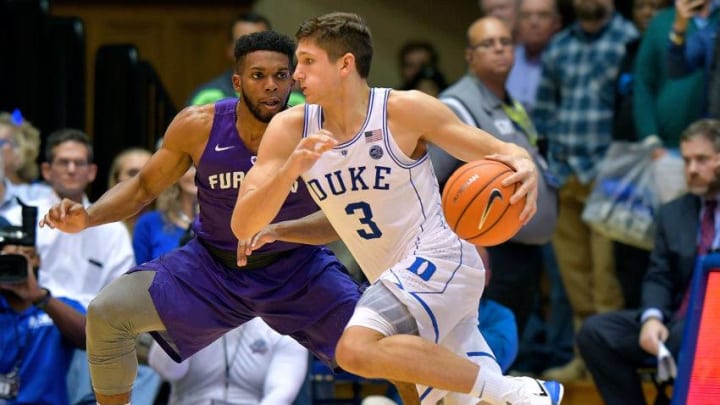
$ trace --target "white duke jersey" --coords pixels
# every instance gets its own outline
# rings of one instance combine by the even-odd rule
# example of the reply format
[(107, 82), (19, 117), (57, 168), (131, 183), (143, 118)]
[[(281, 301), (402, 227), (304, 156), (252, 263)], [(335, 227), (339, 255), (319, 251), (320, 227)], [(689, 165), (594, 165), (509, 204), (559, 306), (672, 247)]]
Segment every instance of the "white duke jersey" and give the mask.
[[(390, 90), (373, 88), (371, 92), (366, 120), (360, 131), (351, 139), (326, 152), (303, 177), (313, 198), (322, 209), (370, 281), (374, 282), (382, 273), (413, 252), (428, 251), (435, 255), (456, 255), (458, 247), (458, 239), (445, 222), (442, 211), (438, 184), (428, 154), (416, 160), (407, 157), (399, 148), (389, 131), (386, 116), (386, 103)], [(304, 137), (321, 129), (321, 107), (316, 105), (306, 105)]]
[[(397, 145), (388, 127), (387, 105), (390, 89), (372, 88), (365, 122), (359, 132), (351, 139), (324, 153), (312, 167), (302, 175), (308, 189), (354, 257), (371, 283), (380, 280), (406, 306), (416, 320), (420, 336), (443, 345), (479, 364), (483, 359), (494, 358), (477, 327), (477, 311), (484, 284), (484, 267), (475, 247), (460, 239), (449, 227), (442, 211), (439, 187), (428, 154), (415, 160), (405, 155)], [(322, 108), (317, 105), (305, 105), (304, 138), (322, 128)], [(418, 386), (423, 404), (437, 402), (446, 392)], [(499, 367), (493, 363), (499, 373)]]

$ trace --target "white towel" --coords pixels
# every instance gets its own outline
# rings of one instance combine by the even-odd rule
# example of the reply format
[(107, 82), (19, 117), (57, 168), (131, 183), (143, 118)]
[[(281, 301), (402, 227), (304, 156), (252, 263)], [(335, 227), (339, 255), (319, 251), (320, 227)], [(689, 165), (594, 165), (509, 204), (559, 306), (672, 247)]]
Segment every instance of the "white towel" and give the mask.
[(677, 368), (676, 363), (671, 354), (665, 345), (661, 342), (659, 342), (658, 352), (657, 361), (658, 359), (657, 373), (656, 380), (661, 383), (675, 378), (677, 374)]

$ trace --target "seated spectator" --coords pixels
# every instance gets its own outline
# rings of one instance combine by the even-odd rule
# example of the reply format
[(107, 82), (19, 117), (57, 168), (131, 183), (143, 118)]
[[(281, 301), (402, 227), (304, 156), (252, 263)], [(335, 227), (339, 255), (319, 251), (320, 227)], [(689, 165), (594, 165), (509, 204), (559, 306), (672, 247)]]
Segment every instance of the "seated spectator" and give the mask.
[(292, 404), (305, 380), (308, 360), (308, 351), (288, 336), (282, 336), (269, 327), (261, 318), (255, 318), (232, 330), (211, 344), (180, 363), (173, 361), (155, 342), (150, 350), (149, 363), (160, 375), (171, 383), (171, 390), (168, 405), (245, 404)]
[[(65, 378), (73, 358), (74, 348), (85, 348), (85, 310), (79, 302), (63, 297), (54, 298), (50, 290), (38, 285), (37, 274), (40, 262), (34, 246), (5, 245), (0, 252), (0, 262), (3, 270), (0, 274), (0, 382), (7, 391), (0, 392), (0, 404), (68, 405), (68, 392)], [(14, 270), (22, 270), (18, 266), (25, 266), (26, 276), (10, 278), (10, 264)], [(8, 226), (8, 222), (2, 217), (0, 227)], [(21, 258), (19, 262), (9, 260)]]
[[(123, 150), (115, 156), (109, 172), (108, 183), (108, 190), (120, 182), (135, 176), (151, 157), (151, 152), (146, 149), (138, 147), (134, 147)], [(132, 235), (135, 223), (142, 214), (151, 209), (147, 207), (135, 215), (124, 220), (123, 222)]]
[(133, 247), (137, 263), (144, 263), (180, 246), (181, 240), (188, 230), (195, 216), (197, 200), (197, 187), (194, 181), (196, 169), (192, 166), (179, 181), (161, 193), (156, 200), (156, 210), (145, 213), (138, 220), (135, 227), (133, 237)]
[(24, 118), (17, 109), (14, 114), (0, 111), (0, 151), (4, 163), (3, 167), (6, 181), (13, 192), (7, 194), (8, 199), (17, 196), (26, 201), (51, 195), (53, 190), (45, 183), (38, 181), (39, 168), (36, 161), (39, 154), (40, 142), (40, 131)]
[(638, 368), (655, 364), (660, 342), (664, 344), (677, 361), (680, 348), (687, 308), (687, 295), (697, 257), (712, 249), (718, 248), (715, 232), (718, 214), (717, 205), (720, 189), (716, 170), (720, 162), (720, 120), (700, 120), (688, 127), (681, 136), (680, 148), (685, 164), (685, 173), (688, 185), (688, 193), (662, 206), (657, 216), (655, 241), (648, 270), (643, 282), (641, 309), (610, 312), (587, 318), (577, 336), (577, 345), (602, 397), (607, 404), (645, 404)]

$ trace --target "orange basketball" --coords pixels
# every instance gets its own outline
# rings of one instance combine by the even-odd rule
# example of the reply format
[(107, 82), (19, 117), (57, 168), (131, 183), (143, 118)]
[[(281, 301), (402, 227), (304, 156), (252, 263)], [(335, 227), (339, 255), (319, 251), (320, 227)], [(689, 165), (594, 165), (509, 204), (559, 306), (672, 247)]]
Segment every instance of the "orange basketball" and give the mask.
[(447, 181), (442, 196), (442, 204), (445, 217), (451, 229), (461, 238), (473, 244), (481, 246), (493, 246), (507, 241), (517, 233), (522, 225), (519, 218), (524, 205), (524, 200), (512, 205), (508, 202), (518, 186), (518, 182), (505, 187), (501, 184), (502, 180), (515, 171), (502, 162), (486, 159), (476, 161), (466, 163), (455, 171)]

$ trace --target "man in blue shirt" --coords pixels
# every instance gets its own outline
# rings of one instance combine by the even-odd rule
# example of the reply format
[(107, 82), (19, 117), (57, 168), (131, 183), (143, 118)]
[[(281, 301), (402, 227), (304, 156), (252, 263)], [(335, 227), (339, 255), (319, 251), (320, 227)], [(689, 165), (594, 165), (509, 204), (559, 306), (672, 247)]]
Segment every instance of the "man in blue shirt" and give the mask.
[[(68, 395), (65, 377), (75, 348), (85, 348), (85, 311), (81, 303), (65, 298), (54, 298), (49, 290), (39, 287), (36, 274), (39, 258), (34, 247), (11, 245), (5, 245), (0, 256), (0, 404), (68, 405)], [(26, 266), (24, 278), (20, 266)]]

